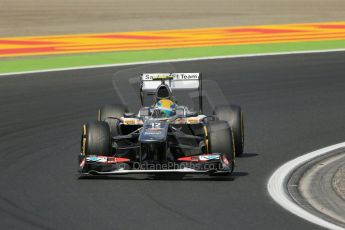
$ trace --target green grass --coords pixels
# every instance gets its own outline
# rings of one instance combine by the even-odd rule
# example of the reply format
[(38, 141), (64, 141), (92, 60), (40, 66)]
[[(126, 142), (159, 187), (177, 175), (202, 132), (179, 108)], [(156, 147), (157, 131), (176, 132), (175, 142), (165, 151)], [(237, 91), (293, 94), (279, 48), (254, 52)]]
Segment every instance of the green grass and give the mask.
[(94, 53), (67, 55), (57, 55), (34, 57), (11, 58), (0, 60), (0, 73), (6, 73), (28, 71), (54, 69), (60, 68), (77, 67), (93, 65), (115, 64), (148, 61), (167, 60), (189, 58), (194, 58), (218, 56), (252, 54), (259, 54), (280, 52), (303, 51), (338, 49), (345, 48), (345, 40), (336, 40), (334, 41), (300, 42), (281, 43), (269, 44), (242, 45), (232, 46), (221, 46), (190, 48), (166, 49), (157, 50), (139, 51), (112, 52), (102, 53)]

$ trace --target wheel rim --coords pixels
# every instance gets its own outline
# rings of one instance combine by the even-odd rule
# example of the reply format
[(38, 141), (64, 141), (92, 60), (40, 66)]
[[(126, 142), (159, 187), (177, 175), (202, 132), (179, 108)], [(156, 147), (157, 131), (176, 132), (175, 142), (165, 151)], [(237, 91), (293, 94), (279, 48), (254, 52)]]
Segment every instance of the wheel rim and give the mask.
[(244, 124), (243, 117), (243, 113), (241, 110), (241, 131), (242, 145), (242, 151), (244, 148)]
[(86, 155), (86, 126), (84, 123), (83, 127), (83, 131), (82, 144), (82, 154), (85, 155)]

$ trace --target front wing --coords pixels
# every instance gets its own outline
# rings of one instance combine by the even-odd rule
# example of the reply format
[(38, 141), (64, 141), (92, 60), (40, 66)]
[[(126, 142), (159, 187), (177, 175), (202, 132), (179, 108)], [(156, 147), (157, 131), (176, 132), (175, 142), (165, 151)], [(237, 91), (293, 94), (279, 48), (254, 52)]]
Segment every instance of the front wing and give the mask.
[(228, 174), (232, 173), (234, 166), (234, 162), (229, 161), (223, 154), (203, 154), (203, 155), (183, 157), (178, 159), (178, 161), (174, 162), (157, 163), (149, 162), (140, 163), (136, 162), (131, 162), (128, 158), (123, 158), (100, 156), (80, 156), (80, 166), (79, 173), (82, 175), (112, 175), (135, 174), (157, 174), (162, 173), (167, 174), (171, 173), (180, 174), (208, 174), (212, 175), (219, 174)]

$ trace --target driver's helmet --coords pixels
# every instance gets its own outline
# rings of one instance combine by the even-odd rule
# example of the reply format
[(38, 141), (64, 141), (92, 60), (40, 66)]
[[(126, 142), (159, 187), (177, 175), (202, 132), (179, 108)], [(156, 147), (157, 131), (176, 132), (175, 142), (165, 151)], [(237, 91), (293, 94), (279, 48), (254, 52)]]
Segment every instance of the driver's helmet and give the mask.
[(166, 117), (168, 117), (172, 116), (176, 114), (176, 104), (172, 101), (168, 99), (162, 99), (158, 101), (155, 106), (155, 110), (160, 112), (160, 114)]

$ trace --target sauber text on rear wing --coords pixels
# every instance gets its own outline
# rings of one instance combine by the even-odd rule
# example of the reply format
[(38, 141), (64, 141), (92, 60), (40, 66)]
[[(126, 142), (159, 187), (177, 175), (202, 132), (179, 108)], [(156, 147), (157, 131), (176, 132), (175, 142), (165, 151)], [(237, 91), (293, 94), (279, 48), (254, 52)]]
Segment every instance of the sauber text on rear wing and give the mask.
[(198, 90), (199, 96), (199, 111), (201, 114), (203, 110), (202, 93), (202, 73), (142, 73), (140, 81), (140, 94), (142, 98), (144, 92), (149, 93), (155, 93), (160, 85), (163, 84), (167, 85), (173, 93), (176, 90)]

